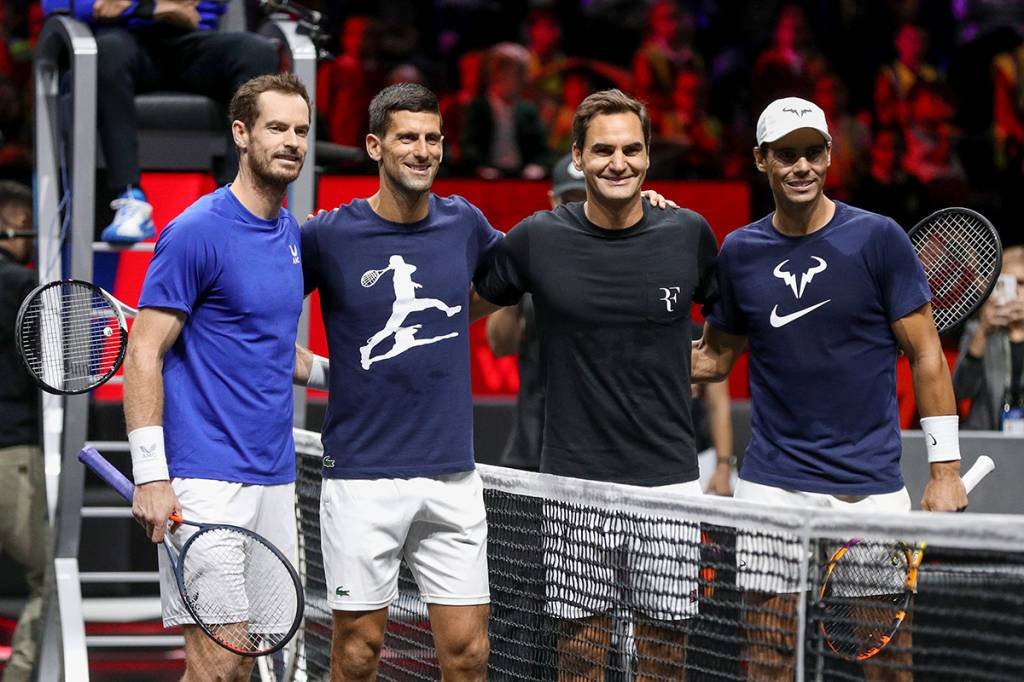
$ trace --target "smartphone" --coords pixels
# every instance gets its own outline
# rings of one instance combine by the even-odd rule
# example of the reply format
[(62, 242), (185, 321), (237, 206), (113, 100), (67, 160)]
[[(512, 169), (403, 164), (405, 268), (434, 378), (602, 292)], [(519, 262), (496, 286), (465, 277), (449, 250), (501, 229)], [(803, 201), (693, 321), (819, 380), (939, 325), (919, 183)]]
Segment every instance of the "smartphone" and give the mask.
[(999, 303), (1006, 303), (1018, 299), (1018, 284), (1016, 276), (1009, 274), (1001, 274), (998, 278), (993, 293)]

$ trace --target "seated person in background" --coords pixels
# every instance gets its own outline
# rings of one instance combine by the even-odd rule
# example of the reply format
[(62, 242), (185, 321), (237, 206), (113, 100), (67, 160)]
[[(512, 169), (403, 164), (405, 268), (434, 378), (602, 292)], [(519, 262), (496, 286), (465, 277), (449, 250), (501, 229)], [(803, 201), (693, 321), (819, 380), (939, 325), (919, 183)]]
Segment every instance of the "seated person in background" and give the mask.
[[(98, 2), (76, 2), (71, 6), (75, 17), (93, 26), (97, 45), (97, 118), (100, 145), (107, 165), (107, 186), (121, 195), (110, 204), (116, 212), (112, 222), (102, 231), (102, 240), (114, 242), (134, 242), (153, 237), (152, 208), (141, 188), (136, 114), (134, 99), (137, 94), (163, 89), (199, 93), (227, 105), (238, 86), (256, 76), (278, 71), (277, 49), (269, 39), (252, 33), (216, 31), (228, 3), (205, 0), (194, 2), (153, 1), (133, 3), (102, 0)], [(224, 126), (226, 152), (224, 166), (217, 174), (218, 182), (226, 182), (237, 174), (238, 162), (228, 125)], [(43, 4), (48, 13), (65, 8), (65, 4), (50, 0)]]
[(492, 47), (487, 56), (483, 94), (474, 99), (467, 108), (460, 144), (464, 163), (484, 179), (494, 179), (504, 176), (520, 176), (527, 179), (543, 178), (548, 163), (547, 136), (536, 107), (521, 96), (525, 85), (528, 54), (523, 46), (512, 43), (502, 43)]
[(961, 340), (960, 356), (953, 373), (953, 387), (958, 400), (971, 399), (971, 411), (963, 422), (966, 429), (997, 430), (1018, 433), (1024, 432), (1024, 378), (1024, 262), (1024, 246), (1012, 246), (1004, 250), (1002, 274), (992, 294), (972, 321), (968, 323)]

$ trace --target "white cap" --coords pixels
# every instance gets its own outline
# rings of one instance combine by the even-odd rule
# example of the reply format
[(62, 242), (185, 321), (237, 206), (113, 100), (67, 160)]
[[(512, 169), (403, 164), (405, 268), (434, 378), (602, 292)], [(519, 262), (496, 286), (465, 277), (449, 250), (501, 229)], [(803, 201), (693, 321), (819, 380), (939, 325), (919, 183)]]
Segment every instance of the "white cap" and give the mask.
[(758, 146), (778, 140), (790, 133), (801, 128), (811, 128), (821, 133), (830, 145), (833, 139), (828, 131), (825, 115), (822, 109), (810, 101), (795, 96), (774, 100), (764, 110), (758, 119), (756, 131), (756, 141)]

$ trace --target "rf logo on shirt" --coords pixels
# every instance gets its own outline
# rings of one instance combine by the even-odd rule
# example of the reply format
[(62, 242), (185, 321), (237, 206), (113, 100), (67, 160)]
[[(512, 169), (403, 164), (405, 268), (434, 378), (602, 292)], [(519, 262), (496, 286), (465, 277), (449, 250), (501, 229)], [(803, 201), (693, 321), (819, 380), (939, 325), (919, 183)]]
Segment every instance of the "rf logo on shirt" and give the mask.
[[(827, 268), (827, 263), (824, 259), (817, 256), (811, 256), (814, 263), (810, 268), (800, 274), (799, 283), (795, 274), (786, 267), (790, 259), (784, 260), (774, 267), (773, 274), (776, 278), (782, 279), (791, 290), (797, 299), (801, 298), (807, 286), (817, 274), (824, 272)], [(772, 308), (769, 321), (772, 327), (780, 328), (808, 314), (830, 302), (831, 298), (789, 313), (780, 314), (778, 304)]]

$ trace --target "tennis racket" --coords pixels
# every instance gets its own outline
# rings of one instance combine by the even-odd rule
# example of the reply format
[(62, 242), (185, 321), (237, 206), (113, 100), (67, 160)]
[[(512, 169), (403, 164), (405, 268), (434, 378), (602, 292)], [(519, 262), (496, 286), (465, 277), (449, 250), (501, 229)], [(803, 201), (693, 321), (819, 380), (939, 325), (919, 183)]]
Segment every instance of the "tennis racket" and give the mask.
[(43, 284), (32, 291), (21, 304), (16, 320), (16, 345), (23, 364), (40, 388), (53, 394), (80, 394), (100, 386), (114, 375), (124, 359), (128, 336), (126, 317), (134, 317), (138, 311), (122, 303), (98, 286), (81, 280), (66, 279)]
[(369, 270), (363, 273), (360, 280), (360, 284), (365, 288), (372, 287), (379, 279), (383, 274), (391, 269), (390, 267), (377, 270)]
[(939, 210), (926, 217), (911, 229), (908, 236), (924, 268), (932, 294), (931, 307), (938, 333), (946, 332), (968, 318), (983, 304), (990, 294), (1001, 270), (1002, 246), (996, 229), (983, 215), (966, 208), (954, 207)]
[[(820, 629), (829, 648), (847, 661), (863, 661), (875, 655), (888, 645), (905, 619), (917, 586), (918, 575), (925, 548), (924, 542), (914, 547), (902, 542), (874, 542), (854, 538), (835, 551), (827, 563), (819, 593)], [(982, 456), (961, 479), (968, 494), (995, 467), (989, 456)]]
[[(180, 595), (189, 613), (206, 634), (222, 647), (242, 656), (257, 657), (275, 652), (285, 647), (300, 626), (304, 608), (304, 598), (299, 576), (287, 558), (265, 538), (247, 529), (233, 525), (193, 523), (172, 514), (170, 521), (199, 529), (186, 540), (179, 553), (165, 534), (164, 545), (173, 566)], [(93, 448), (85, 447), (78, 458), (128, 501), (133, 499), (134, 485)]]

